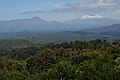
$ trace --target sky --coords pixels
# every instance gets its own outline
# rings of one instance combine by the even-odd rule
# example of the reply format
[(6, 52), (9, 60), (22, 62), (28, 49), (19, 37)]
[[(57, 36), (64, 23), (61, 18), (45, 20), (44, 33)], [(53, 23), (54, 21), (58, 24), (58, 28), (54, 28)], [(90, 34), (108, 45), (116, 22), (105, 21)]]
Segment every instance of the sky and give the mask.
[(31, 18), (35, 16), (39, 16), (39, 17), (48, 21), (64, 21), (73, 19), (78, 18), (80, 18), (81, 15), (88, 15), (95, 14), (100, 15), (104, 17), (109, 18), (120, 20), (120, 0), (0, 0), (0, 20), (9, 20), (16, 19)]

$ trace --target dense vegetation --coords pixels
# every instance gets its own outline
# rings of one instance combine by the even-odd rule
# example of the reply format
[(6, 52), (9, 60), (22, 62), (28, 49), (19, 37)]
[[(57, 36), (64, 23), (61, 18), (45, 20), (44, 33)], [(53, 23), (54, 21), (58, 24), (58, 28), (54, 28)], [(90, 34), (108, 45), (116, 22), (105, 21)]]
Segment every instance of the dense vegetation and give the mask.
[(98, 40), (86, 41), (80, 41), (68, 42), (64, 43), (56, 44), (51, 43), (43, 46), (34, 45), (34, 46), (21, 47), (17, 48), (13, 47), (9, 48), (2, 47), (0, 50), (0, 80), (119, 80), (120, 78), (120, 43), (116, 42), (107, 42), (106, 40), (102, 40), (96, 39)]

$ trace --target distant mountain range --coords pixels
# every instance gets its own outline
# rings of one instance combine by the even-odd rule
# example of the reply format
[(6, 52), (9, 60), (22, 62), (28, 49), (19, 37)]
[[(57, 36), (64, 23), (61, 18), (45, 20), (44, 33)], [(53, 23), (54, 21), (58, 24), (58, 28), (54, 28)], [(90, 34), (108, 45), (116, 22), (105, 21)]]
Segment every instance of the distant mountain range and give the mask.
[(70, 31), (74, 31), (86, 29), (90, 29), (95, 28), (107, 26), (114, 24), (120, 24), (120, 21), (111, 19), (108, 19), (98, 15), (84, 15), (82, 16), (81, 17), (81, 18), (76, 19), (68, 21), (63, 22), (51, 21), (46, 21), (38, 17), (37, 16), (30, 19), (19, 19), (7, 21), (0, 21), (0, 32), (18, 32), (26, 30), (31, 31), (40, 31), (38, 32), (43, 31), (67, 31), (65, 30)]
[(104, 27), (97, 28), (85, 30), (77, 31), (71, 31), (71, 32), (84, 35), (90, 34), (99, 35), (112, 35), (112, 36), (116, 35), (120, 36), (120, 24), (116, 24), (112, 25)]
[(81, 16), (81, 18), (76, 19), (65, 22), (72, 26), (76, 26), (71, 29), (74, 30), (74, 29), (76, 30), (79, 29), (77, 30), (82, 29), (91, 29), (96, 28), (103, 27), (115, 24), (120, 24), (120, 21), (119, 20), (115, 20), (102, 17), (103, 16), (95, 15), (85, 15)]
[(109, 41), (119, 41), (120, 43), (120, 24), (116, 24), (112, 25), (109, 25), (111, 26), (97, 28), (84, 30), (72, 31), (61, 31), (57, 32), (59, 31), (53, 32), (37, 32), (26, 30), (18, 32), (12, 32), (4, 33), (0, 33), (0, 40), (17, 40), (15, 39), (20, 40), (18, 39), (26, 40), (32, 43), (42, 44), (51, 43), (55, 43), (66, 42), (80, 40), (80, 41), (82, 40), (86, 40), (101, 39)]
[(111, 35), (120, 35), (120, 24), (116, 24), (112, 25), (105, 27), (93, 29), (87, 30), (87, 32), (92, 32), (90, 33), (98, 34)]
[(59, 29), (57, 30), (61, 29), (59, 27), (63, 25), (64, 24), (62, 24), (58, 22), (49, 22), (42, 19), (38, 17), (34, 17), (30, 19), (21, 19), (6, 21), (0, 21), (0, 31), (3, 32), (17, 32), (26, 30), (33, 31), (45, 31), (43, 30), (47, 31), (55, 30)]

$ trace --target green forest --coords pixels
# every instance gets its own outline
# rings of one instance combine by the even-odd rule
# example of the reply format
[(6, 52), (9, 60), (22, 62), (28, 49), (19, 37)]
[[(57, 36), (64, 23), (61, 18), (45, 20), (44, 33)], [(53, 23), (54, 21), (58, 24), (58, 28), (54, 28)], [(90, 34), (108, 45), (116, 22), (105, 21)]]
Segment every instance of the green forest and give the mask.
[(2, 47), (0, 47), (0, 80), (120, 80), (120, 43), (118, 42), (112, 42), (104, 40), (96, 39), (97, 40), (85, 41), (75, 41), (60, 43), (51, 43), (42, 45), (38, 44), (36, 45), (24, 40), (17, 42), (16, 43), (16, 44), (20, 44), (19, 46), (11, 43), (6, 47), (2, 45), (7, 45), (7, 43), (0, 42)]

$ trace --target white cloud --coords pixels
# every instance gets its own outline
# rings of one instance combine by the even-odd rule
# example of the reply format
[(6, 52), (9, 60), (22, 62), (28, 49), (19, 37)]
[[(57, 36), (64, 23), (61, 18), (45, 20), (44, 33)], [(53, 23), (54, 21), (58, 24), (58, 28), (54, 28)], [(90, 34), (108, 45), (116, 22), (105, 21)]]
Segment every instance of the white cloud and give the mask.
[(47, 11), (45, 10), (36, 10), (32, 11), (27, 11), (19, 13), (19, 14), (24, 15), (31, 15), (43, 13), (47, 13)]
[(99, 0), (100, 2), (105, 3), (115, 3), (120, 1), (118, 0)]
[(119, 1), (117, 0), (98, 0), (98, 1), (89, 3), (85, 2), (87, 3), (77, 3), (69, 4), (61, 5), (61, 7), (54, 10), (54, 11), (59, 12), (72, 12), (70, 11), (79, 12), (94, 12), (92, 13), (99, 12), (113, 11), (118, 8), (120, 7), (118, 5)]

